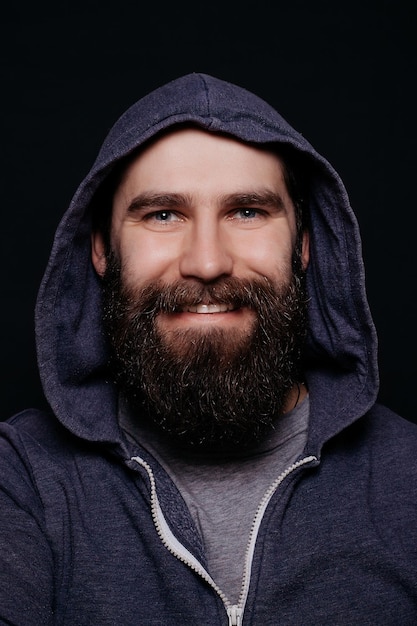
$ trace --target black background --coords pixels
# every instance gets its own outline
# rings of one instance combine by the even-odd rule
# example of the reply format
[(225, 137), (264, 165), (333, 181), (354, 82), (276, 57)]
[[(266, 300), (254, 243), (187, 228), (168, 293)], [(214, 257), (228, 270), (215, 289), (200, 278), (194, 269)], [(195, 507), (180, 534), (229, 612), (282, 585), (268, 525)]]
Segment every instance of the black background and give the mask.
[(35, 360), (33, 312), (38, 287), (48, 258), (54, 231), (78, 184), (90, 168), (100, 144), (117, 117), (137, 99), (163, 83), (191, 71), (202, 71), (241, 85), (265, 98), (333, 164), (343, 178), (360, 223), (367, 274), (367, 291), (380, 339), (381, 400), (406, 418), (417, 422), (415, 386), (416, 318), (415, 224), (416, 202), (416, 20), (414, 2), (382, 0), (376, 2), (310, 1), (202, 4), (122, 2), (19, 2), (1, 11), (1, 245), (2, 294), (1, 341), (1, 420), (26, 407), (44, 405)]

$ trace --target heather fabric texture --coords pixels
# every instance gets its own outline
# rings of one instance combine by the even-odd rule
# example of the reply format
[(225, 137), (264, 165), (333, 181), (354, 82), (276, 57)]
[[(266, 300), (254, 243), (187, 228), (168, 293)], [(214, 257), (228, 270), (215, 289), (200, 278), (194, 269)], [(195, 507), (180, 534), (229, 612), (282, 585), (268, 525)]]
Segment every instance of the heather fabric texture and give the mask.
[(100, 284), (90, 261), (91, 202), (99, 186), (119, 160), (160, 131), (186, 121), (210, 131), (223, 132), (247, 142), (290, 144), (304, 156), (310, 182), (311, 258), (308, 270), (309, 330), (306, 353), (306, 375), (310, 396), (310, 422), (304, 455), (315, 457), (284, 480), (270, 501), (261, 525), (253, 557), (251, 581), (243, 618), (243, 625), (358, 624), (417, 624), (417, 427), (378, 404), (377, 338), (367, 303), (359, 230), (343, 184), (331, 165), (269, 105), (244, 89), (203, 74), (189, 74), (156, 90), (135, 103), (114, 125), (88, 175), (81, 184), (59, 226), (36, 304), (36, 325), (39, 371), (51, 412), (43, 413), (30, 409), (0, 425), (0, 623), (27, 626), (51, 625), (228, 624), (226, 610), (220, 595), (195, 572), (169, 553), (156, 531), (150, 511), (150, 484), (147, 472), (131, 458), (138, 455), (152, 468), (160, 504), (175, 537), (206, 567), (204, 550), (186, 505), (164, 469), (144, 449), (126, 439), (118, 424), (118, 395), (107, 370), (108, 351), (101, 322)]

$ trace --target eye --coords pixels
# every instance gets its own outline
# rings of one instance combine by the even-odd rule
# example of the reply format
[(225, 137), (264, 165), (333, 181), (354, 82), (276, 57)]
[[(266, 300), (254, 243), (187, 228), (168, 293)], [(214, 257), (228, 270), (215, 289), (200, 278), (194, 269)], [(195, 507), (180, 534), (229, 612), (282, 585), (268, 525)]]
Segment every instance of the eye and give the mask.
[(261, 210), (256, 208), (240, 208), (233, 212), (232, 218), (237, 219), (244, 220), (242, 221), (256, 219), (261, 217), (265, 213)]
[(154, 221), (162, 223), (167, 223), (176, 221), (180, 221), (179, 216), (172, 211), (168, 210), (161, 210), (146, 214), (144, 218), (147, 221)]
[(240, 209), (236, 212), (240, 217), (248, 219), (256, 217), (259, 215), (259, 211), (255, 209), (251, 208), (248, 208), (244, 209)]

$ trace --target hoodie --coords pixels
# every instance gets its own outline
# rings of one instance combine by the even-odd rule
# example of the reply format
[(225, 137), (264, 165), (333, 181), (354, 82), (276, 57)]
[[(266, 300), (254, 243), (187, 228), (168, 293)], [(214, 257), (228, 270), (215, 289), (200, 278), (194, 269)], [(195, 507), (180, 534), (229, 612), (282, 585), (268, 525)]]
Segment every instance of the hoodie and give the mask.
[[(378, 390), (377, 339), (367, 301), (359, 229), (341, 179), (330, 164), (266, 102), (243, 88), (207, 75), (194, 73), (175, 80), (146, 95), (124, 113), (109, 132), (93, 166), (77, 190), (58, 227), (38, 297), (35, 320), (39, 371), (50, 411), (26, 410), (0, 425), (0, 623), (19, 625), (210, 625), (393, 624), (417, 624), (417, 427), (376, 403)], [(309, 302), (306, 356), (310, 411), (307, 441), (303, 454), (275, 480), (259, 505), (247, 551), (246, 570), (239, 602), (232, 606), (210, 575), (201, 540), (186, 505), (170, 477), (146, 449), (126, 438), (118, 422), (118, 392), (107, 372), (108, 348), (101, 317), (101, 286), (91, 262), (91, 205), (96, 192), (118, 161), (164, 129), (186, 122), (254, 144), (289, 144), (303, 155), (309, 177), (310, 259), (307, 276)]]

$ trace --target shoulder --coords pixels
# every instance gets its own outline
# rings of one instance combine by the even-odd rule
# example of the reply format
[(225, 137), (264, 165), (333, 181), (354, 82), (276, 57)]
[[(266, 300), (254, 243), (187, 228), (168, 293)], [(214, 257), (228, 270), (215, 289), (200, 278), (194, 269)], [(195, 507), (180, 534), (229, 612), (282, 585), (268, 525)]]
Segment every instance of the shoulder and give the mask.
[(375, 404), (359, 425), (362, 430), (365, 444), (378, 455), (379, 462), (384, 465), (388, 464), (409, 463), (412, 467), (417, 468), (417, 423), (412, 422), (402, 417), (383, 405), (379, 404)]
[(81, 454), (85, 444), (61, 425), (56, 417), (51, 413), (34, 409), (28, 409), (0, 423), (0, 467), (1, 485), (15, 489), (28, 490), (38, 495), (45, 489), (49, 489), (54, 482), (61, 482), (64, 475), (68, 474), (68, 470), (73, 464), (73, 459)]
[(380, 465), (401, 464), (408, 461), (412, 466), (417, 467), (417, 424), (402, 417), (385, 406), (377, 403), (364, 415), (348, 426), (332, 439), (328, 443), (327, 451), (332, 451), (339, 456), (350, 458), (371, 457), (376, 457)]
[(34, 409), (27, 409), (19, 413), (0, 423), (0, 440), (2, 443), (7, 442), (15, 447), (15, 451), (18, 452), (25, 449), (28, 454), (34, 453), (54, 455), (58, 456), (66, 452), (70, 452), (83, 446), (82, 440), (74, 435), (60, 423), (56, 416), (51, 412)]

